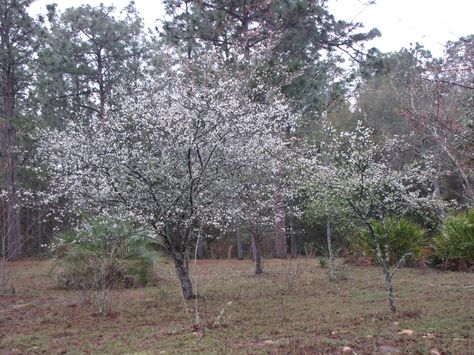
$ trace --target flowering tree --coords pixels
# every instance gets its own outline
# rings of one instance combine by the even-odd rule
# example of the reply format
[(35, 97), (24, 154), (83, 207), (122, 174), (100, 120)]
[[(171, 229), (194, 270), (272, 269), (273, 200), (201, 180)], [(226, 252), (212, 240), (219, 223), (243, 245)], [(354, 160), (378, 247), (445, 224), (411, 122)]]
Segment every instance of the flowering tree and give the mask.
[(338, 281), (338, 276), (336, 272), (335, 255), (333, 245), (333, 226), (340, 227), (342, 224), (344, 230), (351, 226), (352, 222), (355, 218), (354, 214), (351, 208), (345, 201), (335, 194), (330, 189), (322, 188), (312, 181), (308, 184), (304, 185), (303, 197), (306, 202), (305, 204), (304, 215), (305, 220), (311, 224), (315, 224), (319, 222), (325, 224), (326, 230), (327, 251), (329, 259), (329, 271), (328, 276), (330, 281)]
[[(230, 185), (234, 191), (229, 191), (228, 196), (232, 199), (235, 210), (231, 218), (241, 218), (248, 229), (253, 241), (255, 265), (255, 273), (260, 275), (263, 271), (261, 251), (263, 238), (266, 233), (270, 233), (274, 230), (275, 219), (285, 219), (285, 202), (291, 201), (295, 187), (290, 175), (284, 176), (280, 173), (283, 169), (281, 160), (272, 158), (273, 154), (280, 158), (288, 154), (286, 148), (279, 139), (274, 138), (268, 141), (254, 141), (253, 154), (248, 159), (252, 161), (234, 177), (235, 181)], [(276, 206), (275, 197), (276, 192), (282, 197)]]
[(97, 211), (127, 216), (151, 227), (156, 237), (161, 238), (175, 264), (184, 297), (189, 299), (194, 297), (186, 263), (186, 256), (190, 242), (201, 225), (219, 224), (231, 220), (240, 209), (234, 205), (241, 190), (246, 185), (251, 191), (260, 187), (246, 183), (246, 170), (264, 171), (255, 163), (270, 159), (268, 152), (282, 144), (279, 133), (285, 125), (287, 107), (283, 100), (269, 92), (255, 101), (246, 79), (219, 69), (212, 63), (205, 67), (198, 63), (168, 71), (156, 82), (146, 84), (132, 97), (126, 101), (124, 112), (119, 115), (109, 111), (103, 118), (91, 117), (89, 122), (70, 122), (64, 130), (42, 130), (39, 158), (44, 160), (53, 185), (50, 200), (67, 194), (76, 209), (83, 211)]
[[(365, 127), (359, 122), (357, 128), (352, 132), (342, 132), (338, 134), (332, 127), (326, 127), (326, 139), (321, 142), (318, 147), (310, 147), (302, 159), (302, 169), (306, 182), (311, 188), (319, 190), (326, 199), (340, 201), (344, 201), (361, 223), (365, 225), (376, 248), (375, 253), (378, 262), (382, 267), (387, 285), (389, 304), (392, 312), (396, 311), (392, 280), (394, 273), (406, 256), (402, 257), (394, 266), (389, 264), (388, 226), (383, 225), (386, 217), (399, 217), (412, 213), (423, 213), (441, 205), (434, 198), (431, 189), (434, 170), (427, 161), (406, 165), (400, 157), (404, 152), (404, 144), (400, 139), (394, 138), (377, 141), (372, 129)], [(382, 233), (376, 231), (375, 223), (382, 225)]]

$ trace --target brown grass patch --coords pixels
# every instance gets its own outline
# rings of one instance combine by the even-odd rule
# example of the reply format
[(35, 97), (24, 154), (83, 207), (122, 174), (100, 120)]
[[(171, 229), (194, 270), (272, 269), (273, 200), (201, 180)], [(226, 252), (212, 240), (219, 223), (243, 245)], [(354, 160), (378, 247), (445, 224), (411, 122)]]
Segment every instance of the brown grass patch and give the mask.
[[(381, 270), (373, 266), (349, 266), (347, 282), (331, 283), (316, 259), (298, 259), (298, 276), (288, 285), (288, 274), (297, 261), (277, 260), (265, 260), (265, 274), (257, 277), (253, 275), (252, 261), (222, 260), (198, 260), (199, 301), (201, 325), (194, 324), (194, 301), (187, 302), (188, 316), (185, 311), (172, 264), (164, 262), (157, 271), (160, 278), (157, 286), (138, 289), (111, 290), (112, 313), (103, 317), (94, 316), (92, 307), (82, 304), (76, 292), (55, 289), (54, 280), (48, 275), (51, 265), (49, 261), (28, 260), (13, 263), (15, 296), (0, 298), (0, 352), (8, 354), (63, 353), (229, 353), (314, 354), (341, 353), (346, 345), (359, 354), (379, 353), (381, 346), (390, 346), (398, 349), (403, 353), (429, 353), (433, 348), (442, 353), (466, 354), (474, 353), (474, 274), (411, 269), (402, 269), (395, 279), (395, 288), (398, 298), (399, 313), (392, 315), (388, 312), (384, 282)], [(413, 329), (413, 335), (398, 334), (403, 329)]]

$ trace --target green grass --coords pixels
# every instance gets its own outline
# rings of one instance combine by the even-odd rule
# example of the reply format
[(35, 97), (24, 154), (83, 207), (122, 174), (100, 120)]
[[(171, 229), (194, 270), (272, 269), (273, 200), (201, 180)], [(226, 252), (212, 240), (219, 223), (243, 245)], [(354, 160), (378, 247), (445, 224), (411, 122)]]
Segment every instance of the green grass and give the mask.
[[(49, 261), (27, 261), (14, 263), (16, 295), (0, 299), (0, 354), (57, 353), (80, 353), (181, 354), (204, 353), (209, 354), (240, 353), (341, 353), (342, 347), (349, 346), (359, 354), (378, 353), (380, 346), (387, 345), (398, 348), (403, 353), (429, 354), (432, 349), (449, 354), (473, 354), (474, 344), (474, 274), (403, 269), (396, 275), (395, 282), (399, 311), (395, 316), (388, 312), (383, 275), (380, 268), (348, 266), (348, 281), (331, 283), (316, 259), (298, 259), (297, 261), (265, 260), (265, 274), (257, 277), (253, 275), (253, 264), (249, 261), (225, 260), (199, 260), (197, 270), (201, 326), (194, 323), (194, 300), (186, 303), (186, 313), (172, 265), (164, 262), (157, 271), (159, 279), (157, 286), (138, 289), (113, 290), (111, 294), (112, 313), (107, 316), (95, 317), (93, 307), (81, 304), (77, 292), (54, 289), (54, 282), (48, 277)], [(299, 275), (292, 289), (288, 283), (289, 270), (299, 268)], [(398, 334), (402, 329), (411, 329), (414, 333), (410, 336)], [(214, 324), (221, 309), (225, 309), (220, 324)]]

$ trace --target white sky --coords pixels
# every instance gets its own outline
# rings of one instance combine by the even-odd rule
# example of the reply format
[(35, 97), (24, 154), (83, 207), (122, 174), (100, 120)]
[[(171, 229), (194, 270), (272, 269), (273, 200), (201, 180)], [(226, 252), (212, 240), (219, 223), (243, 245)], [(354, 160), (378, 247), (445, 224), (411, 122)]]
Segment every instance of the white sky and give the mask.
[[(368, 6), (368, 0), (329, 0), (329, 8), (337, 19), (360, 22), (364, 24), (366, 29), (376, 27), (383, 33), (381, 37), (367, 44), (368, 47), (377, 47), (383, 51), (395, 51), (403, 47), (407, 47), (412, 43), (419, 42), (436, 55), (442, 55), (443, 45), (449, 40), (455, 40), (462, 36), (474, 33), (474, 0), (376, 0), (376, 4)], [(151, 27), (157, 24), (156, 20), (163, 16), (162, 2), (158, 0), (135, 0), (136, 7), (145, 21), (146, 25)], [(87, 3), (93, 5), (97, 5), (102, 2), (107, 5), (113, 5), (119, 9), (123, 8), (129, 1), (125, 0), (55, 0), (60, 9)], [(35, 14), (44, 11), (46, 4), (55, 2), (50, 0), (37, 0), (31, 7), (31, 13)]]

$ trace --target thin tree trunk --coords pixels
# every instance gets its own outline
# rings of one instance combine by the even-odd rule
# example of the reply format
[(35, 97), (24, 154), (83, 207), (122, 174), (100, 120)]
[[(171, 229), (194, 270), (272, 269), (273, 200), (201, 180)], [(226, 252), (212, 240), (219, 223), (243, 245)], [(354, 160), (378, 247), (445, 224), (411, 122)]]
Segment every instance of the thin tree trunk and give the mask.
[(261, 236), (257, 236), (253, 239), (255, 239), (255, 265), (256, 267), (255, 272), (257, 275), (263, 273), (262, 261), (261, 254), (261, 250), (262, 238)]
[(332, 245), (331, 224), (330, 220), (328, 217), (326, 220), (326, 231), (327, 241), (328, 251), (330, 263), (330, 280), (336, 280), (335, 269), (334, 255)]
[(241, 21), (241, 25), (243, 37), (244, 53), (244, 60), (247, 61), (250, 59), (250, 53), (249, 32), (249, 20), (248, 15), (249, 17), (249, 11), (247, 7), (249, 5), (243, 5), (245, 6), (244, 10), (244, 14)]
[(439, 182), (437, 178), (435, 177), (433, 180), (433, 196), (437, 198), (439, 198), (441, 196), (441, 192)]
[(244, 259), (242, 242), (242, 238), (240, 226), (238, 226), (236, 230), (236, 238), (237, 252), (238, 260), (242, 260)]
[(200, 238), (198, 239), (197, 248), (197, 255), (198, 259), (204, 259), (205, 257), (206, 241), (202, 239), (204, 238)]
[(275, 244), (274, 257), (283, 259), (287, 258), (287, 245), (284, 220), (282, 218), (278, 218), (275, 222), (274, 227), (274, 238)]
[(200, 324), (199, 306), (198, 295), (198, 284), (197, 263), (198, 251), (200, 246), (202, 227), (202, 223), (201, 225), (198, 232), (196, 244), (195, 248), (194, 261), (194, 281), (195, 303), (195, 320), (196, 324)]
[(234, 244), (231, 244), (228, 248), (227, 255), (227, 259), (231, 259), (232, 257), (233, 250), (234, 248)]
[(289, 217), (289, 226), (290, 238), (291, 256), (292, 258), (296, 258), (298, 254), (298, 250), (296, 240), (294, 228), (294, 216), (292, 212)]
[(274, 201), (274, 212), (275, 214), (274, 233), (275, 246), (274, 255), (275, 258), (287, 258), (287, 246), (285, 226), (285, 214), (281, 207), (281, 196), (278, 191), (273, 195)]
[(462, 178), (465, 191), (468, 195), (470, 200), (474, 200), (474, 190), (472, 186), (471, 185), (469, 178), (462, 165), (450, 150), (445, 144), (442, 144), (442, 147), (448, 156), (452, 161), (456, 167)]
[(99, 95), (99, 112), (100, 120), (104, 120), (105, 115), (106, 93), (104, 80), (102, 52), (100, 48), (96, 54), (97, 58), (98, 75)]
[(38, 254), (40, 255), (42, 252), (42, 246), (43, 242), (42, 237), (42, 214), (40, 209), (38, 209), (37, 213), (36, 230), (37, 238), (37, 242)]
[(187, 28), (186, 29), (188, 32), (188, 41), (186, 47), (188, 48), (186, 48), (188, 60), (191, 60), (192, 56), (192, 40), (194, 36), (194, 35), (189, 19), (190, 17), (189, 12), (188, 3), (189, 2), (185, 1), (185, 10), (187, 25), (186, 23)]

